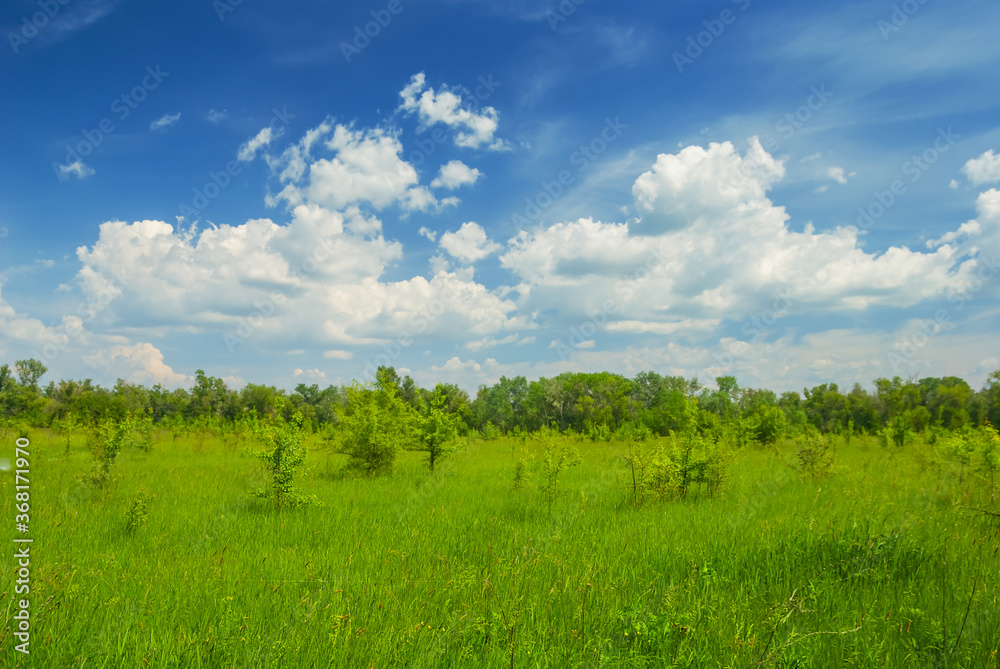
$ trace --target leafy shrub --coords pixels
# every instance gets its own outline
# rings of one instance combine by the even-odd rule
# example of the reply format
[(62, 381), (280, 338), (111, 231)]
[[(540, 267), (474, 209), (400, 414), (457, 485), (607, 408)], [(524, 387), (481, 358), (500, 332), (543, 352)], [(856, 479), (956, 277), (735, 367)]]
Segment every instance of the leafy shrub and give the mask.
[(721, 486), (725, 480), (730, 459), (729, 453), (722, 441), (711, 440), (693, 430), (688, 430), (678, 435), (673, 435), (671, 448), (661, 447), (651, 463), (647, 477), (647, 488), (662, 499), (684, 497), (692, 490), (704, 486), (709, 495), (714, 494)]
[(545, 499), (550, 515), (555, 500), (560, 493), (559, 488), (559, 476), (565, 468), (579, 464), (580, 458), (576, 449), (566, 445), (562, 440), (555, 437), (550, 436), (544, 439), (540, 476), (540, 489)]
[(94, 458), (94, 464), (90, 473), (85, 478), (98, 487), (104, 487), (109, 480), (112, 467), (121, 451), (128, 442), (132, 426), (129, 416), (124, 420), (119, 421), (109, 418), (102, 422), (94, 431), (88, 441)]
[(482, 433), (483, 439), (488, 440), (492, 440), (498, 438), (502, 433), (493, 423), (488, 421), (483, 427)]
[(606, 423), (595, 424), (589, 420), (585, 420), (583, 424), (584, 432), (590, 440), (594, 442), (601, 441), (610, 442), (613, 437), (613, 433)]
[(367, 477), (376, 477), (391, 474), (398, 451), (410, 442), (415, 416), (414, 410), (397, 396), (395, 386), (389, 383), (372, 386), (356, 384), (347, 390), (348, 402), (341, 417), (342, 438), (341, 451), (349, 456), (346, 470)]
[(514, 454), (514, 465), (513, 486), (516, 491), (526, 486), (530, 478), (530, 473), (528, 467), (528, 463), (531, 457), (523, 447)]
[(759, 407), (749, 418), (749, 430), (754, 439), (762, 444), (772, 444), (777, 442), (785, 433), (787, 426), (787, 420), (785, 414), (779, 407), (772, 405), (766, 405)]
[(148, 506), (151, 498), (145, 491), (140, 490), (133, 499), (128, 509), (125, 514), (125, 531), (129, 534), (133, 534), (145, 525), (148, 517)]
[(881, 432), (883, 439), (883, 445), (886, 446), (893, 444), (898, 447), (903, 447), (910, 432), (910, 427), (906, 418), (902, 415), (897, 415)]
[(294, 486), (294, 481), (305, 460), (306, 450), (302, 443), (302, 414), (297, 411), (289, 422), (277, 410), (274, 416), (265, 421), (259, 420), (255, 407), (249, 413), (245, 420), (254, 437), (265, 446), (263, 450), (250, 453), (261, 461), (271, 481), (269, 487), (253, 491), (254, 496), (272, 500), (276, 508), (295, 507), (315, 500), (315, 498), (301, 496)]
[(128, 445), (133, 446), (144, 452), (149, 452), (152, 447), (152, 436), (153, 426), (151, 410), (146, 412), (142, 412), (136, 415), (129, 415), (126, 420), (129, 425), (128, 437), (127, 438)]
[(988, 424), (975, 428), (967, 428), (947, 434), (937, 440), (936, 448), (942, 465), (946, 462), (956, 463), (959, 467), (958, 477), (961, 482), (969, 472), (976, 471), (994, 481), (996, 471), (1000, 465), (1000, 435)]
[(408, 446), (408, 450), (427, 452), (429, 470), (433, 473), (436, 463), (454, 451), (458, 432), (459, 419), (455, 416), (446, 412), (444, 408), (447, 398), (439, 389), (429, 402), (424, 403), (415, 419), (415, 440), (413, 444)]
[(615, 433), (615, 439), (624, 444), (625, 450), (624, 459), (631, 475), (633, 504), (637, 506), (641, 505), (644, 499), (644, 494), (648, 487), (648, 473), (657, 455), (656, 449), (650, 442), (652, 435), (651, 431), (645, 425), (637, 426), (631, 423), (623, 423)]
[(834, 451), (829, 439), (821, 435), (815, 436), (806, 435), (796, 439), (798, 464), (795, 470), (812, 479), (823, 478), (831, 473), (834, 460)]
[(990, 477), (991, 484), (994, 480), (996, 471), (1000, 466), (1000, 433), (986, 420), (986, 424), (977, 430), (980, 442), (980, 448), (982, 456), (982, 461), (980, 467), (981, 471)]

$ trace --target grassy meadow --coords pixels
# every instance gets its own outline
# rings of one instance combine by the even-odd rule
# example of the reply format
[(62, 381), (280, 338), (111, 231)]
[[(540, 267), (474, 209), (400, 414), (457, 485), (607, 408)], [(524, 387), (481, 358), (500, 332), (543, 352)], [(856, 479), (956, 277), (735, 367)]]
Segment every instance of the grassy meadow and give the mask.
[[(233, 434), (158, 431), (150, 451), (123, 450), (104, 489), (81, 480), (94, 463), (82, 433), (71, 438), (42, 429), (31, 431), (31, 654), (14, 653), (11, 615), (16, 567), (4, 570), (0, 607), (6, 612), (0, 666), (60, 668), (361, 667), (997, 667), (1000, 638), (1000, 522), (976, 509), (997, 509), (990, 480), (926, 442), (886, 447), (874, 438), (833, 439), (833, 467), (816, 477), (801, 475), (794, 441), (733, 452), (724, 483), (714, 494), (695, 488), (682, 498), (635, 503), (622, 443), (557, 437), (580, 452), (580, 464), (563, 470), (552, 508), (539, 490), (540, 442), (532, 438), (462, 439), (463, 448), (430, 472), (418, 453), (402, 453), (392, 476), (373, 480), (341, 476), (344, 458), (313, 434), (298, 488), (320, 503), (279, 511), (249, 492), (267, 481), (250, 443)], [(14, 476), (1, 478), (7, 549), (13, 554)], [(520, 458), (528, 478), (515, 490), (515, 467)], [(144, 523), (140, 507), (127, 514), (142, 490), (147, 497)]]

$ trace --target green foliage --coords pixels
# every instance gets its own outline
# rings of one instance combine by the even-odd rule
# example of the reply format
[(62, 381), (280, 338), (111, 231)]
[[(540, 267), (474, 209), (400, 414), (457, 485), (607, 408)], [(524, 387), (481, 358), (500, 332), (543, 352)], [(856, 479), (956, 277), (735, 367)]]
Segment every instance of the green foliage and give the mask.
[(448, 398), (443, 388), (439, 386), (430, 400), (424, 403), (419, 410), (414, 422), (415, 442), (407, 447), (410, 450), (425, 452), (428, 456), (428, 468), (432, 473), (437, 462), (456, 450), (455, 441), (458, 435), (459, 427), (459, 419), (443, 410)]
[(989, 422), (977, 428), (967, 428), (963, 430), (946, 432), (937, 441), (935, 447), (939, 456), (943, 462), (950, 462), (958, 465), (958, 479), (961, 483), (968, 474), (975, 472), (988, 479), (991, 486), (995, 481), (995, 475), (1000, 463), (1000, 436)]
[(133, 498), (127, 510), (124, 515), (125, 525), (125, 532), (128, 534), (133, 534), (145, 526), (148, 516), (148, 509), (151, 498), (147, 492), (140, 490)]
[(989, 477), (992, 484), (997, 470), (1000, 469), (1000, 434), (987, 419), (985, 424), (977, 429), (982, 457), (981, 471)]
[[(183, 431), (169, 447), (119, 457), (112, 471), (130, 484), (90, 505), (95, 491), (72, 478), (90, 462), (60, 457), (62, 434), (35, 427), (30, 436), (45, 473), (31, 483), (32, 518), (44, 530), (46, 551), (32, 552), (32, 571), (44, 575), (37, 582), (40, 609), (49, 643), (32, 644), (32, 667), (146, 666), (193, 667), (508, 667), (816, 667), (992, 667), (1000, 623), (992, 595), (1000, 585), (994, 520), (973, 515), (971, 507), (996, 510), (994, 491), (977, 484), (985, 450), (978, 446), (964, 481), (921, 466), (921, 455), (934, 450), (917, 441), (889, 456), (864, 435), (837, 445), (838, 476), (808, 486), (782, 463), (796, 452), (791, 440), (772, 448), (732, 451), (723, 495), (696, 495), (706, 484), (691, 484), (686, 499), (671, 491), (669, 506), (650, 506), (657, 496), (647, 487), (645, 504), (635, 509), (619, 487), (629, 476), (621, 463), (628, 439), (642, 440), (626, 426), (609, 445), (546, 431), (476, 444), (475, 457), (446, 459), (435, 477), (427, 476), (424, 453), (400, 452), (393, 480), (328, 479), (303, 468), (294, 482), (326, 502), (307, 513), (267, 513), (248, 501), (234, 432), (221, 439)], [(582, 460), (557, 478), (559, 497), (548, 515), (538, 488), (542, 450), (549, 440), (577, 447)], [(530, 507), (510, 500), (511, 449), (533, 452)], [(124, 534), (137, 490), (146, 491), (146, 527)], [(667, 458), (685, 435), (645, 439), (649, 449)], [(694, 454), (712, 446), (710, 435), (702, 433)], [(302, 431), (302, 444), (314, 448), (323, 441)], [(12, 570), (1, 589), (13, 590), (17, 576)], [(178, 577), (207, 587), (178, 588)]]
[(551, 514), (554, 503), (560, 493), (560, 476), (564, 469), (577, 465), (582, 461), (576, 449), (568, 445), (562, 440), (547, 434), (543, 441), (543, 447), (540, 465), (539, 487), (547, 506), (549, 514)]
[(109, 418), (102, 422), (93, 433), (90, 442), (94, 463), (91, 471), (86, 478), (95, 486), (102, 488), (108, 483), (113, 465), (122, 450), (129, 442), (133, 428), (131, 417), (121, 420), (116, 420)]
[(300, 494), (295, 487), (295, 480), (306, 458), (306, 450), (302, 443), (302, 414), (296, 413), (289, 422), (278, 411), (274, 416), (261, 420), (257, 415), (255, 410), (251, 410), (245, 419), (250, 431), (258, 442), (263, 445), (263, 450), (255, 451), (251, 454), (261, 461), (270, 482), (267, 487), (253, 491), (254, 496), (271, 500), (277, 510), (289, 507), (297, 507), (315, 500), (314, 496), (307, 497)]
[(628, 468), (631, 480), (633, 503), (636, 507), (643, 503), (646, 490), (649, 486), (648, 473), (656, 458), (658, 453), (652, 439), (652, 432), (644, 426), (637, 426), (631, 423), (624, 423), (615, 433), (615, 439), (623, 445), (625, 449), (624, 460)]
[(774, 444), (784, 435), (787, 427), (787, 420), (784, 412), (778, 407), (774, 405), (768, 405), (757, 408), (749, 418), (749, 429), (754, 439), (763, 444)]
[(583, 424), (584, 432), (591, 441), (596, 442), (598, 441), (609, 442), (613, 439), (613, 433), (606, 423), (594, 424), (589, 420), (585, 420)]
[(910, 432), (910, 422), (905, 415), (901, 414), (894, 417), (892, 421), (883, 431), (885, 445), (893, 444), (898, 447), (903, 447)]
[(129, 426), (129, 445), (133, 446), (144, 452), (148, 453), (152, 447), (152, 440), (153, 424), (151, 411), (146, 411), (133, 415), (129, 415), (127, 419)]
[(483, 438), (487, 440), (491, 440), (496, 439), (500, 437), (502, 433), (492, 422), (487, 422), (483, 425), (482, 434)]
[(710, 496), (718, 491), (726, 479), (731, 455), (723, 442), (710, 439), (693, 430), (689, 430), (678, 435), (673, 435), (670, 440), (671, 446), (661, 445), (650, 465), (646, 477), (648, 490), (661, 499), (684, 498), (693, 490), (700, 490), (702, 486)]
[(528, 465), (531, 459), (531, 456), (523, 445), (519, 448), (512, 446), (512, 452), (514, 459), (513, 488), (516, 490), (524, 489), (530, 481), (531, 476)]
[(366, 477), (377, 477), (391, 474), (398, 452), (411, 442), (416, 415), (413, 409), (397, 396), (395, 383), (383, 377), (375, 385), (356, 384), (347, 390), (348, 401), (340, 419), (342, 435), (340, 451), (348, 455), (347, 471)]
[(796, 438), (797, 472), (809, 478), (815, 480), (827, 476), (831, 473), (834, 461), (834, 450), (829, 438), (821, 435), (804, 435)]
[(47, 367), (40, 361), (33, 359), (20, 360), (15, 363), (15, 367), (18, 377), (19, 383), (26, 388), (37, 390), (39, 379), (47, 372)]

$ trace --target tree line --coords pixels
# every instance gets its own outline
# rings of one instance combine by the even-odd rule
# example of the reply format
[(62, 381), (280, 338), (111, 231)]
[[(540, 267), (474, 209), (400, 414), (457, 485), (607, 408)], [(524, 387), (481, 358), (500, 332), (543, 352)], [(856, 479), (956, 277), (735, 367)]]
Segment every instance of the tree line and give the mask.
[(158, 384), (149, 387), (120, 380), (109, 389), (87, 380), (41, 381), (47, 370), (38, 360), (28, 359), (0, 366), (0, 420), (35, 427), (56, 427), (68, 423), (86, 425), (143, 414), (162, 427), (236, 423), (252, 411), (259, 416), (281, 414), (287, 419), (301, 413), (304, 428), (316, 432), (333, 429), (375, 399), (384, 412), (406, 407), (427, 416), (431, 405), (452, 420), (461, 435), (476, 431), (485, 435), (553, 429), (594, 434), (612, 432), (626, 425), (641, 426), (660, 436), (695, 428), (702, 433), (727, 429), (766, 443), (789, 431), (813, 429), (823, 433), (874, 434), (888, 430), (920, 432), (935, 429), (955, 430), (987, 424), (1000, 425), (1000, 369), (991, 373), (982, 389), (973, 389), (964, 379), (953, 376), (916, 379), (876, 378), (870, 391), (857, 382), (846, 393), (833, 382), (779, 394), (771, 390), (741, 387), (734, 376), (718, 376), (712, 389), (697, 380), (645, 371), (630, 378), (615, 373), (566, 373), (529, 382), (524, 376), (502, 377), (496, 384), (480, 386), (474, 398), (455, 384), (439, 384), (432, 389), (421, 388), (408, 374), (400, 377), (393, 367), (380, 367), (373, 382), (338, 386), (299, 385), (291, 392), (273, 386), (249, 383), (233, 390), (221, 379), (197, 370), (192, 388), (167, 389)]

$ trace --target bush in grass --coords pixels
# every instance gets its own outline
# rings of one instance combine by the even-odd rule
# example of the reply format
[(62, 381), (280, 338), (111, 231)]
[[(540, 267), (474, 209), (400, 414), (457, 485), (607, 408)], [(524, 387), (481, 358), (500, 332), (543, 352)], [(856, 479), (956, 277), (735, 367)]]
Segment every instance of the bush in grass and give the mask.
[(1000, 435), (987, 419), (985, 426), (977, 427), (977, 433), (982, 457), (982, 461), (980, 465), (980, 470), (989, 477), (991, 484), (994, 482), (997, 469), (1000, 469)]
[(252, 455), (261, 461), (270, 480), (269, 487), (253, 491), (254, 496), (271, 500), (277, 509), (299, 506), (316, 500), (314, 496), (306, 497), (300, 494), (294, 486), (295, 479), (301, 467), (305, 462), (306, 450), (302, 443), (302, 414), (297, 411), (289, 422), (283, 417), (279, 406), (274, 415), (264, 420), (258, 418), (255, 407), (249, 412), (245, 419), (247, 426), (257, 441), (264, 446), (263, 450), (253, 451)]
[(347, 390), (348, 402), (339, 419), (342, 431), (341, 452), (349, 456), (346, 471), (367, 477), (376, 477), (391, 474), (399, 450), (412, 442), (413, 427), (416, 415), (413, 409), (397, 395), (395, 384), (387, 378), (380, 378), (376, 384), (355, 384)]
[(709, 495), (714, 494), (725, 481), (730, 460), (730, 454), (723, 441), (709, 439), (692, 428), (671, 437), (672, 447), (661, 446), (651, 464), (647, 476), (647, 488), (660, 499), (675, 498), (684, 498), (693, 490), (699, 490), (703, 486)]
[(834, 452), (829, 438), (821, 435), (811, 435), (807, 434), (796, 438), (798, 464), (795, 468), (799, 473), (812, 479), (823, 478), (831, 473), (834, 460)]
[(144, 452), (148, 453), (152, 447), (152, 441), (153, 423), (151, 410), (134, 415), (129, 415), (126, 420), (129, 426), (128, 435), (128, 445), (133, 446)]
[(128, 444), (132, 427), (130, 417), (120, 421), (109, 418), (104, 420), (92, 433), (88, 442), (91, 447), (94, 459), (94, 464), (86, 479), (97, 487), (104, 487), (110, 479), (111, 470), (122, 449)]
[(551, 515), (553, 505), (560, 492), (559, 488), (560, 476), (564, 469), (579, 464), (581, 460), (579, 454), (575, 448), (569, 446), (559, 437), (548, 434), (543, 439), (539, 486), (545, 500), (549, 512)]
[(905, 416), (901, 415), (897, 415), (893, 419), (881, 432), (884, 447), (893, 444), (898, 447), (902, 447), (905, 443), (910, 432), (910, 427), (909, 422)]
[(657, 450), (651, 442), (652, 432), (644, 425), (637, 426), (631, 423), (623, 423), (614, 434), (615, 439), (623, 444), (625, 451), (623, 457), (631, 475), (633, 504), (637, 506), (642, 504), (648, 485), (647, 479), (649, 470), (657, 456)]
[(125, 514), (125, 531), (129, 534), (133, 534), (145, 525), (148, 517), (148, 506), (151, 498), (145, 491), (140, 490), (133, 499), (128, 509)]
[(502, 433), (493, 423), (488, 421), (484, 425), (482, 431), (482, 438), (489, 441), (498, 438)]
[(415, 441), (407, 446), (407, 450), (426, 452), (428, 456), (428, 469), (433, 473), (436, 463), (456, 450), (456, 440), (458, 436), (458, 428), (459, 419), (455, 416), (446, 412), (444, 408), (448, 398), (439, 384), (430, 400), (422, 404), (414, 421)]
[(613, 433), (606, 423), (595, 424), (588, 419), (583, 424), (584, 432), (590, 440), (594, 442), (601, 441), (610, 442), (613, 437)]
[(975, 428), (967, 428), (946, 434), (938, 439), (935, 446), (939, 458), (938, 465), (942, 466), (949, 462), (959, 464), (958, 479), (963, 482), (967, 474), (975, 471), (989, 478), (991, 485), (995, 480), (995, 474), (1000, 464), (1000, 435), (988, 424)]
[(528, 465), (531, 457), (523, 446), (519, 449), (512, 448), (512, 452), (514, 456), (514, 463), (513, 486), (515, 490), (523, 489), (530, 480), (530, 472)]
[(784, 434), (787, 427), (787, 420), (785, 414), (779, 407), (772, 405), (765, 405), (760, 407), (750, 416), (748, 427), (753, 438), (762, 444), (775, 444)]

